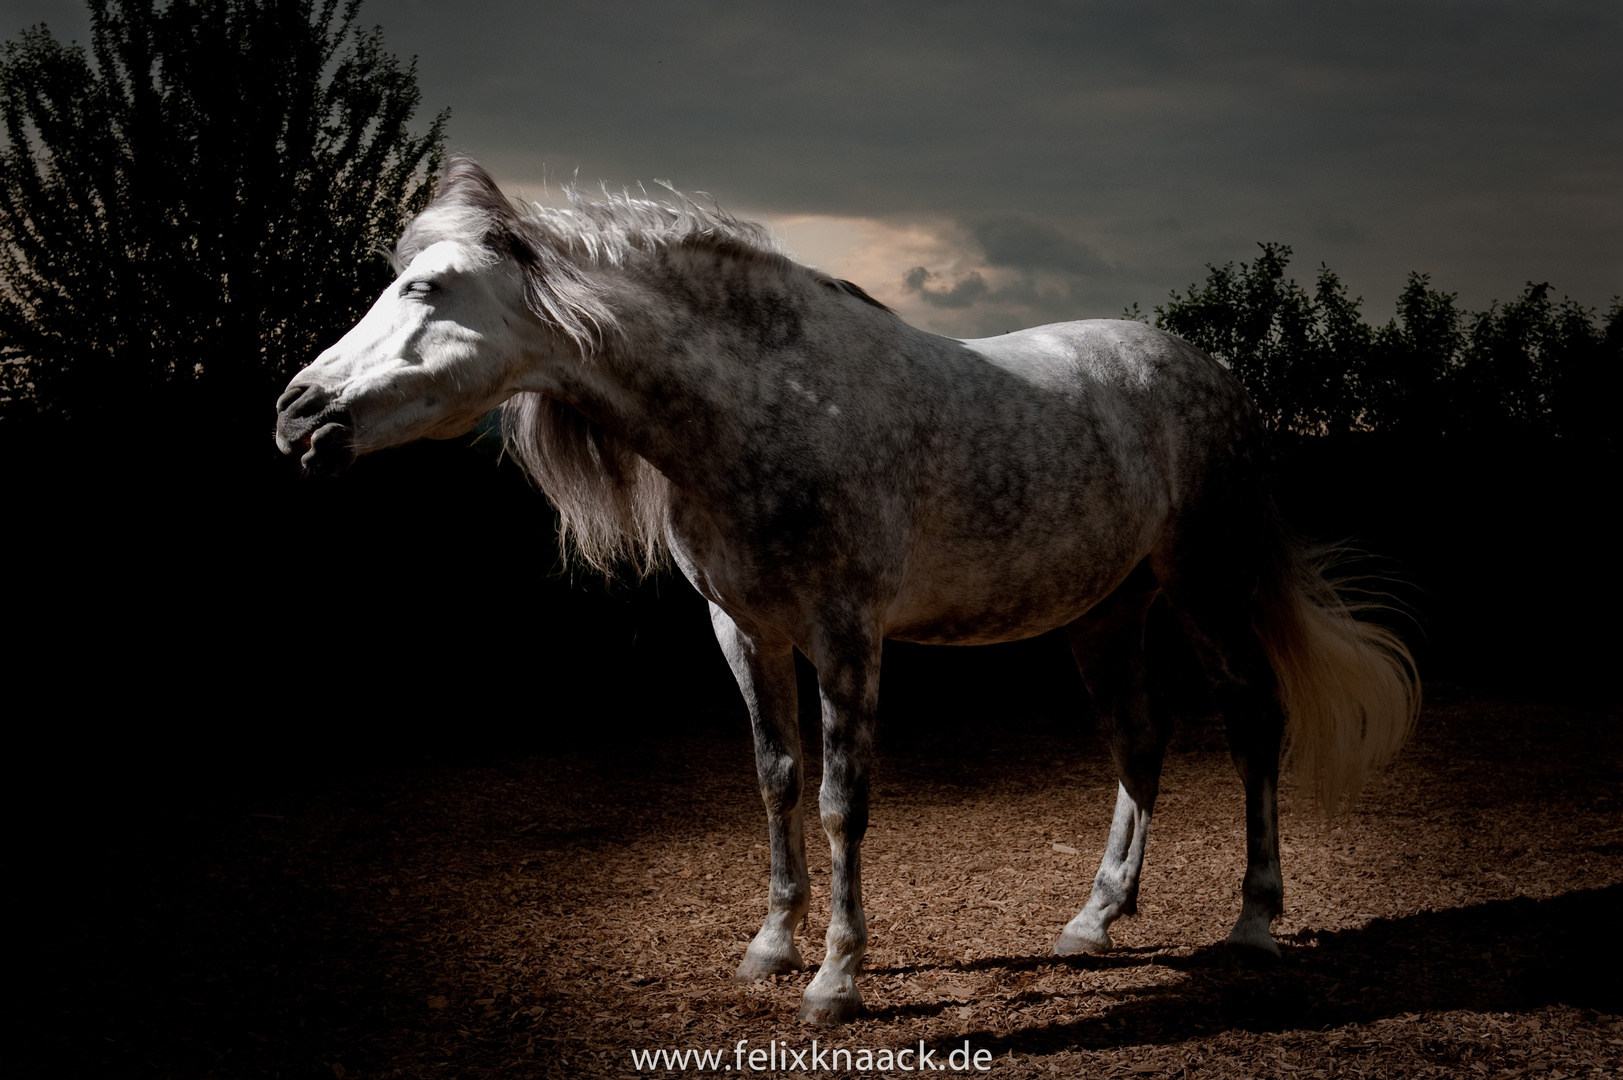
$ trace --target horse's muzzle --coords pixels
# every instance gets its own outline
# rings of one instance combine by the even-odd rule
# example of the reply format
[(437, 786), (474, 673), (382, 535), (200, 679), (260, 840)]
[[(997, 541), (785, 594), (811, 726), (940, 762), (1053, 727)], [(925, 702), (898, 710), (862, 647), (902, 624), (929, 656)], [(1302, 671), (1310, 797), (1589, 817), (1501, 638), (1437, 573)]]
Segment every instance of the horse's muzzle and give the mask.
[(286, 390), (277, 402), (278, 415), (275, 436), (278, 448), (285, 454), (301, 453), (300, 464), (308, 474), (331, 474), (340, 472), (355, 460), (353, 429), (347, 410), (336, 405), (333, 393), (318, 386), (295, 384)]

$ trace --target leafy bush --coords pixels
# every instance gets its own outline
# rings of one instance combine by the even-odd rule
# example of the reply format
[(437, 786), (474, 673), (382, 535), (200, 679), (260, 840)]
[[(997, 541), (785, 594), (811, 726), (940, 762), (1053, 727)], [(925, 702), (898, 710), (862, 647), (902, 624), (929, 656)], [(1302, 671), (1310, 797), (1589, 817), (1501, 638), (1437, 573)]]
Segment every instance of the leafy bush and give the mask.
[(1155, 308), (1153, 324), (1185, 338), (1228, 365), (1248, 389), (1267, 423), (1276, 430), (1307, 435), (1380, 430), (1421, 438), (1463, 434), (1539, 436), (1612, 443), (1605, 411), (1616, 398), (1623, 359), (1623, 300), (1616, 299), (1603, 317), (1569, 299), (1552, 302), (1549, 285), (1530, 283), (1519, 299), (1475, 313), (1460, 310), (1455, 295), (1432, 288), (1428, 275), (1412, 273), (1397, 303), (1397, 315), (1383, 326), (1372, 326), (1361, 317), (1361, 298), (1350, 298), (1336, 273), (1322, 265), (1312, 293), (1285, 276), (1292, 249), (1266, 242), (1255, 262), (1209, 266), (1207, 281)]
[(359, 1), (257, 0), (91, 0), (91, 50), (59, 43), (42, 24), (5, 45), (0, 65), (0, 320), (0, 408), (11, 414), (36, 411), (81, 417), (121, 413), (185, 382), (215, 399), (268, 404), (287, 377), (358, 318), (390, 278), (379, 252), (428, 199), (442, 152), (444, 111), (418, 136), (407, 129), (420, 101), (413, 68), (383, 51), (380, 32), (355, 25)]

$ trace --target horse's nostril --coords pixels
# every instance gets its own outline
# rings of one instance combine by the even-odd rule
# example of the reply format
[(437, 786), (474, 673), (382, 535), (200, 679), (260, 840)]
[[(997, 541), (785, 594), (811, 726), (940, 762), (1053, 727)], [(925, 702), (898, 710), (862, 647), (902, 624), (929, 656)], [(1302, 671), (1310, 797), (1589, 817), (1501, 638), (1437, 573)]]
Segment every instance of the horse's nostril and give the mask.
[(279, 413), (289, 417), (305, 417), (319, 413), (333, 401), (333, 394), (320, 386), (293, 384), (278, 398), (276, 406)]
[(276, 402), (276, 409), (278, 413), (283, 412), (303, 391), (303, 387), (294, 387), (290, 386), (278, 398)]

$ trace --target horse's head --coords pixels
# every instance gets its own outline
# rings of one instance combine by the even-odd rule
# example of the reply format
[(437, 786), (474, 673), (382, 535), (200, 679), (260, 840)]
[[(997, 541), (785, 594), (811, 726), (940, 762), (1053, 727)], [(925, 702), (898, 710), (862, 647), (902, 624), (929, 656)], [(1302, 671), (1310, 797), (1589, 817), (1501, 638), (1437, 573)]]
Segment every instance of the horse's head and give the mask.
[[(294, 377), (278, 402), (277, 446), (315, 472), (339, 470), (361, 454), (425, 437), (451, 438), (469, 431), (491, 410), (519, 391), (557, 392), (560, 378), (621, 330), (598, 285), (577, 263), (601, 255), (605, 237), (625, 232), (617, 220), (586, 237), (579, 235), (586, 218), (564, 211), (538, 217), (520, 213), (483, 169), (468, 159), (449, 161), (434, 201), (408, 226), (397, 245), (395, 263), (404, 270), (350, 333)], [(673, 208), (622, 200), (619, 209), (666, 224), (682, 218)]]
[(451, 438), (471, 430), (482, 417), (514, 392), (523, 357), (520, 323), (527, 317), (518, 270), (473, 245), (442, 239), (422, 249), (355, 327), (294, 377), (278, 402), (277, 445), (286, 454), (301, 452), (305, 468), (325, 472), (346, 467), (356, 455), (426, 437)]

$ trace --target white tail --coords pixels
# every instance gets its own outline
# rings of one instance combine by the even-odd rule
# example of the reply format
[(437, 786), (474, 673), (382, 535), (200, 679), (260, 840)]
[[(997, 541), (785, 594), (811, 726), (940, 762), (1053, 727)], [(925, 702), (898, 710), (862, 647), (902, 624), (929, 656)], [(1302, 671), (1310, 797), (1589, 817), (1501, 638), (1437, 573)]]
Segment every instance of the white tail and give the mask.
[(1344, 798), (1356, 796), (1369, 773), (1384, 766), (1395, 756), (1413, 730), (1420, 703), (1420, 687), (1413, 658), (1405, 643), (1389, 629), (1360, 618), (1360, 614), (1389, 607), (1382, 603), (1349, 599), (1328, 572), (1336, 561), (1337, 549), (1315, 551), (1289, 535), (1276, 519), (1258, 593), (1253, 622), (1276, 675), (1279, 700), (1287, 721), (1285, 758), (1300, 784), (1312, 791), (1321, 813), (1336, 814)]

